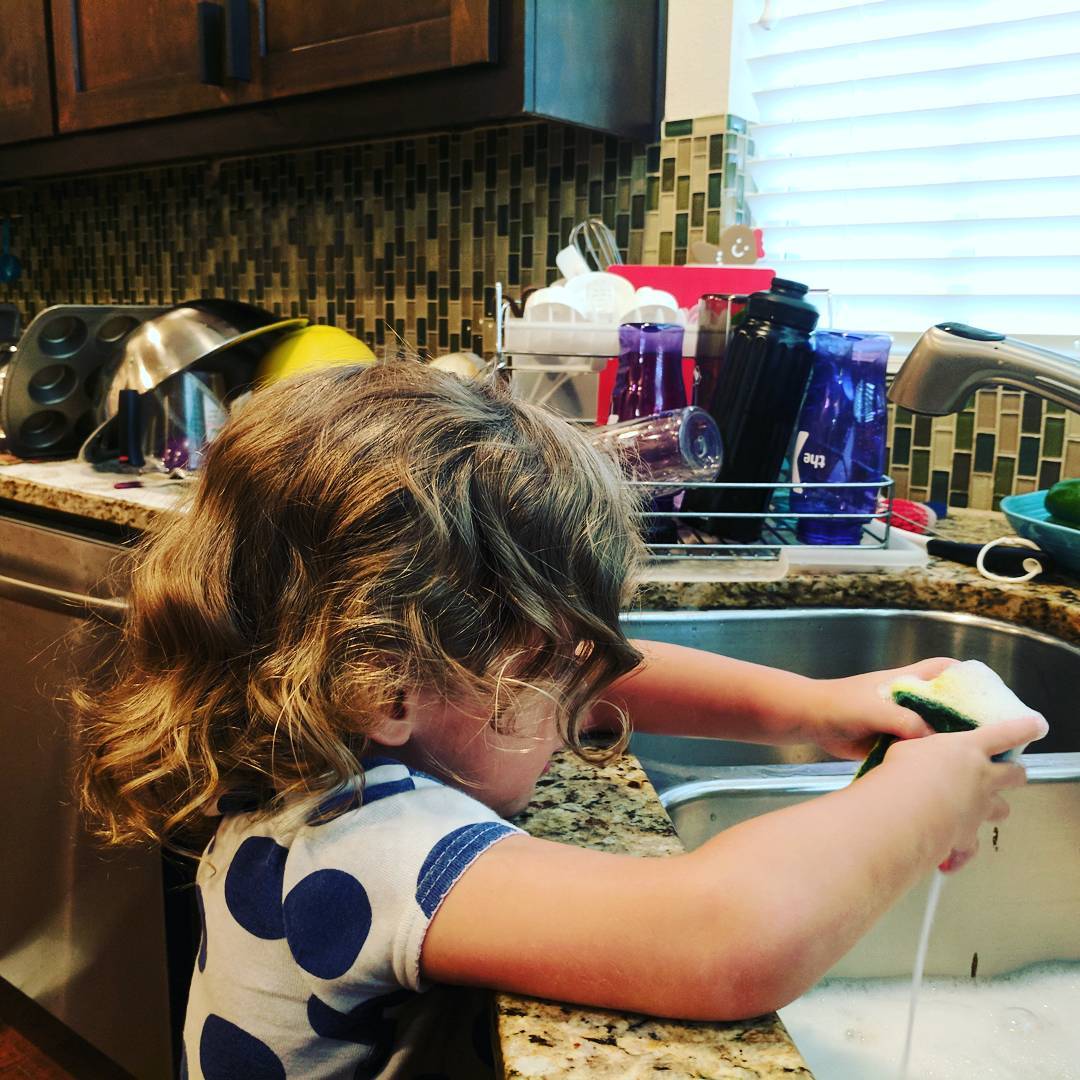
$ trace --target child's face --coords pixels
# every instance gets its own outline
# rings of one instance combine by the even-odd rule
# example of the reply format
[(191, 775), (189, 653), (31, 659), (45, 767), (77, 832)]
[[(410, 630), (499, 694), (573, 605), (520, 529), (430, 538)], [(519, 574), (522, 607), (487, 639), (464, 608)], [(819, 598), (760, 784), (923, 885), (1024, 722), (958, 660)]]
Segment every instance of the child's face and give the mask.
[(402, 745), (388, 748), (394, 756), (461, 789), (506, 817), (525, 809), (536, 783), (554, 751), (563, 744), (556, 730), (551, 702), (539, 693), (524, 694), (511, 722), (512, 732), (505, 734), (494, 731), (490, 718), (490, 705), (479, 700), (447, 702), (432, 694), (421, 692), (408, 696), (405, 707), (410, 736)]

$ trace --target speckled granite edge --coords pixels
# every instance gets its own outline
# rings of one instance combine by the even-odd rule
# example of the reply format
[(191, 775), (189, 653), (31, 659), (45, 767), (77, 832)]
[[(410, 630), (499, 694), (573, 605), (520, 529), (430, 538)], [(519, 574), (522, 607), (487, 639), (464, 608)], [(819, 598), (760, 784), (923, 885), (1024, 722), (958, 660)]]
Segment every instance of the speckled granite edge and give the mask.
[[(496, 1020), (503, 1071), (506, 1078), (618, 1077), (737, 1078), (741, 1079), (812, 1076), (776, 1015), (730, 1024), (683, 1022), (567, 1005), (500, 993), (495, 995)], [(554, 757), (551, 770), (538, 784), (536, 795), (518, 821), (531, 835), (611, 852), (660, 857), (680, 853), (683, 848), (646, 775), (632, 754), (602, 768), (591, 766), (566, 752)]]
[[(969, 566), (932, 558), (926, 567), (883, 573), (797, 573), (775, 581), (647, 582), (639, 589), (633, 605), (636, 610), (660, 610), (762, 608), (863, 607), (937, 610), (978, 615), (1023, 625), (1080, 645), (1080, 578), (1070, 575), (1050, 575), (1031, 582), (1013, 584), (988, 581)], [(946, 539), (983, 543), (1012, 533), (1004, 517), (997, 512), (964, 510), (939, 523), (938, 532)]]
[(185, 493), (190, 487), (191, 481), (171, 481), (164, 476), (148, 476), (142, 480), (144, 487), (137, 489), (118, 490), (112, 485), (130, 478), (121, 474), (99, 473), (87, 464), (74, 461), (24, 463), (0, 466), (0, 497), (31, 506), (140, 530), (147, 528), (163, 514), (176, 512), (183, 503)]

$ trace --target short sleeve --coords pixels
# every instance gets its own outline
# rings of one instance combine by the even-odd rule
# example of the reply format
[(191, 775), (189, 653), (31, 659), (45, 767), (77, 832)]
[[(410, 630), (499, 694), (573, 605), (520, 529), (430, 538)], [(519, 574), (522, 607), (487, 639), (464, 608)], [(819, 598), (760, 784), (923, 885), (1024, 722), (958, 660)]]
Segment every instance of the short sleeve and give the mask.
[(326, 819), (301, 827), (292, 838), (283, 883), (285, 936), (292, 956), (320, 998), (341, 1008), (359, 996), (425, 988), (420, 976), (420, 953), (428, 924), (453, 885), (480, 854), (506, 836), (522, 832), (475, 799), (388, 758), (368, 763), (362, 800)]

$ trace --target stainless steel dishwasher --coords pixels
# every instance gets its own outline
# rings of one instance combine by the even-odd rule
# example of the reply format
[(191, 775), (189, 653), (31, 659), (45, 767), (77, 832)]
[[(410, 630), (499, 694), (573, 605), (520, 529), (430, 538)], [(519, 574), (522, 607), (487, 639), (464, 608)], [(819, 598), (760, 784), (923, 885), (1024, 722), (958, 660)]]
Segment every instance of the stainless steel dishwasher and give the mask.
[(0, 514), (0, 875), (0, 975), (137, 1078), (171, 1076), (176, 1002), (171, 1023), (168, 957), (162, 856), (149, 850), (103, 853), (82, 830), (70, 780), (78, 752), (71, 716), (61, 696), (85, 655), (79, 641), (90, 620), (116, 621), (123, 609), (123, 547), (93, 534), (12, 512)]

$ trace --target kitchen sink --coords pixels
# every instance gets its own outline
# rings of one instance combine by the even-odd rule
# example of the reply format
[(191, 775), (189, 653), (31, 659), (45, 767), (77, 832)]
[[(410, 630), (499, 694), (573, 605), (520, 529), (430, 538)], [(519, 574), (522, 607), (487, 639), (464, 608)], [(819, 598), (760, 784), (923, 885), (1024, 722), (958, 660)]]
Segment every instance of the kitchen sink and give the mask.
[[(1080, 686), (1080, 648), (1032, 630), (977, 616), (939, 612), (855, 609), (783, 609), (779, 610), (627, 613), (622, 620), (628, 636), (689, 646), (818, 678), (836, 677), (901, 666), (936, 655), (981, 660), (994, 669), (1021, 699), (1044, 714), (1052, 727), (1049, 736), (1032, 747), (1031, 756), (1080, 751), (1080, 725), (1075, 688)], [(659, 793), (681, 783), (709, 778), (722, 768), (735, 765), (798, 764), (831, 760), (813, 746), (772, 747), (721, 740), (634, 734), (630, 745)]]
[[(927, 974), (963, 976), (992, 975), (1046, 960), (1080, 961), (1080, 724), (1074, 692), (1080, 684), (1080, 649), (1036, 632), (979, 617), (943, 613), (863, 610), (637, 613), (624, 619), (629, 636), (689, 645), (814, 676), (830, 677), (901, 665), (935, 654), (983, 660), (1051, 723), (1051, 734), (1024, 756), (1029, 786), (1009, 793), (1012, 815), (997, 828), (984, 827), (983, 851), (966, 869), (947, 879), (928, 953)], [(852, 781), (855, 763), (834, 761), (812, 748), (761, 748), (726, 741), (634, 735), (631, 745), (653, 782), (683, 844), (690, 850), (741, 821), (836, 790)], [(910, 974), (926, 893), (927, 883), (911, 891), (828, 973), (833, 976), (882, 977)]]

